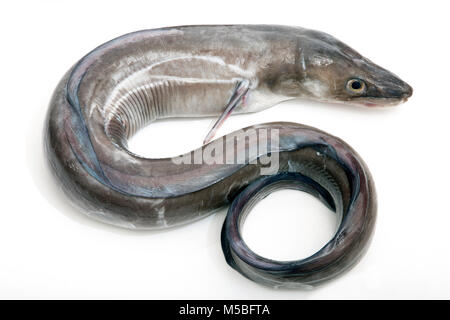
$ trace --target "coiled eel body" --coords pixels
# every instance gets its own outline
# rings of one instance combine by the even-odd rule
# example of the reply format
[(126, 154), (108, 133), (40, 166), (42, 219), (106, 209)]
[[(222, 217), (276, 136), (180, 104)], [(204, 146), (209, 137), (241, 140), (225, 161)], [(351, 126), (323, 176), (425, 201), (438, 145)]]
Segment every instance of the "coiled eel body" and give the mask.
[[(140, 157), (127, 149), (127, 140), (140, 128), (160, 118), (221, 116), (222, 122), (232, 111), (238, 113), (259, 111), (282, 101), (299, 97), (319, 100), (371, 105), (390, 105), (405, 101), (412, 93), (412, 88), (388, 71), (372, 63), (338, 40), (325, 33), (294, 27), (258, 25), (235, 25), (231, 26), (188, 26), (139, 31), (119, 37), (100, 46), (88, 54), (66, 73), (54, 92), (48, 112), (45, 134), (46, 153), (53, 170), (67, 194), (82, 211), (99, 220), (126, 228), (161, 229), (195, 221), (231, 203), (222, 233), (222, 244), (227, 262), (238, 271), (252, 280), (274, 287), (292, 287), (313, 286), (336, 276), (355, 264), (367, 247), (374, 228), (376, 212), (376, 197), (373, 182), (366, 165), (351, 147), (341, 140), (322, 131), (301, 124), (280, 122), (257, 125), (229, 134), (223, 139), (217, 139), (188, 154), (173, 158), (151, 159)], [(336, 234), (319, 252), (303, 260), (288, 262), (274, 261), (254, 254), (242, 240), (240, 229), (247, 214), (255, 202), (277, 188), (296, 188), (313, 194), (340, 216), (341, 222)], [(208, 154), (216, 161), (197, 161), (196, 156)], [(278, 166), (268, 167), (261, 159), (275, 159)], [(256, 142), (264, 136), (269, 142), (265, 148)], [(235, 156), (231, 162), (228, 156), (231, 151)], [(244, 161), (235, 160), (245, 153)]]

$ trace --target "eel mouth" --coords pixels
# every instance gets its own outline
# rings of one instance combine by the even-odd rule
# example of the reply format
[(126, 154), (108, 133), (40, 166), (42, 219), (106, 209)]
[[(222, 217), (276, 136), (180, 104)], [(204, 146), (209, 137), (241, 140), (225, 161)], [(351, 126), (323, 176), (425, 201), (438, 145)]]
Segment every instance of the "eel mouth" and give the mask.
[(374, 90), (366, 96), (356, 97), (353, 98), (354, 101), (361, 101), (362, 104), (366, 106), (373, 107), (393, 106), (401, 104), (406, 102), (413, 94), (413, 90), (411, 86), (404, 82), (400, 80), (397, 81), (401, 81), (401, 85), (397, 85), (390, 87)]
[(372, 98), (374, 99), (369, 98), (365, 98), (357, 99), (353, 100), (353, 101), (349, 103), (355, 105), (360, 105), (368, 107), (390, 107), (399, 105), (404, 103), (408, 101), (408, 100), (410, 96), (411, 95), (400, 98), (402, 99), (392, 98)]

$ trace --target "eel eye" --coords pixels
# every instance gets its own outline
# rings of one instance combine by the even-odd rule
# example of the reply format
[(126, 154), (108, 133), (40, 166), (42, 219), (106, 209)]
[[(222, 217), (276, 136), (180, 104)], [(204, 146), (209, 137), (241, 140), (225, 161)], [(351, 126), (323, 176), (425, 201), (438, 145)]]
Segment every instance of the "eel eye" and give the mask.
[(348, 91), (353, 94), (362, 94), (365, 92), (366, 88), (365, 82), (363, 80), (359, 79), (351, 79), (348, 81), (346, 86)]

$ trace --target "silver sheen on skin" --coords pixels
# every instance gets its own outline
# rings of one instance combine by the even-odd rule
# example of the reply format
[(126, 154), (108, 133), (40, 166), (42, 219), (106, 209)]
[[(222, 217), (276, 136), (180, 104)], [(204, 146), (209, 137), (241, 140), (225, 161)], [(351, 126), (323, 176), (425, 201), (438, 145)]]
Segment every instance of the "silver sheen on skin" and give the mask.
[[(134, 32), (107, 42), (86, 55), (67, 72), (58, 85), (51, 100), (46, 121), (45, 148), (53, 171), (73, 203), (89, 216), (121, 227), (144, 229), (160, 229), (189, 223), (231, 204), (222, 233), (222, 244), (227, 262), (235, 269), (254, 281), (275, 287), (300, 287), (316, 285), (337, 276), (356, 263), (367, 247), (374, 227), (376, 212), (376, 196), (370, 173), (361, 158), (343, 141), (317, 129), (294, 123), (267, 123), (246, 128), (258, 132), (276, 130), (279, 136), (277, 145), (245, 163), (223, 164), (178, 164), (175, 158), (149, 159), (134, 154), (127, 149), (127, 140), (139, 129), (158, 119), (177, 117), (219, 117), (202, 148), (221, 144), (221, 139), (210, 141), (216, 131), (230, 114), (260, 111), (286, 100), (300, 98), (373, 106), (392, 105), (404, 102), (412, 93), (411, 87), (390, 72), (374, 64), (340, 41), (325, 33), (296, 27), (261, 25), (232, 25), (228, 26), (184, 26)], [(243, 242), (239, 231), (246, 215), (256, 201), (277, 188), (293, 188), (309, 192), (317, 197), (341, 217), (341, 223), (333, 239), (316, 254), (300, 261), (278, 262), (255, 255)], [(256, 160), (268, 153), (276, 153), (279, 158), (279, 169), (270, 176), (261, 176), (262, 164)], [(236, 155), (256, 147), (250, 141), (243, 145), (231, 146)], [(245, 131), (234, 133), (237, 140), (245, 138)]]

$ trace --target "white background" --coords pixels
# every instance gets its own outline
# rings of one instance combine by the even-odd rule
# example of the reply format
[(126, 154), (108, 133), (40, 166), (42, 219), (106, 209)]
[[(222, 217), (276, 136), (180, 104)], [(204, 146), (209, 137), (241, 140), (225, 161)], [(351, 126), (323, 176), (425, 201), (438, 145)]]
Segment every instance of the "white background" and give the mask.
[[(445, 1), (225, 1), (9, 1), (2, 4), (0, 24), (1, 41), (0, 58), (1, 157), (0, 262), (0, 298), (232, 298), (271, 299), (366, 298), (450, 298), (450, 273), (449, 150), (449, 36), (449, 8)], [(251, 282), (227, 266), (220, 245), (220, 231), (226, 212), (222, 212), (181, 228), (158, 232), (140, 232), (119, 229), (93, 221), (71, 208), (47, 170), (42, 148), (42, 132), (44, 117), (52, 91), (65, 71), (88, 51), (112, 38), (135, 30), (185, 24), (221, 24), (225, 23), (259, 23), (297, 25), (330, 33), (348, 44), (370, 59), (397, 74), (414, 88), (414, 96), (405, 104), (394, 108), (370, 109), (296, 101), (282, 104), (257, 114), (231, 117), (220, 131), (221, 135), (248, 125), (270, 121), (294, 121), (314, 126), (341, 137), (356, 149), (371, 169), (378, 190), (379, 208), (376, 233), (368, 253), (356, 267), (344, 276), (320, 288), (311, 291), (270, 289)], [(333, 216), (315, 200), (296, 192), (281, 191), (261, 202), (249, 218), (245, 236), (253, 249), (272, 258), (298, 258), (316, 250), (330, 238), (336, 221)], [(212, 119), (156, 122), (138, 134), (130, 144), (134, 151), (150, 156), (175, 155), (199, 146)]]

